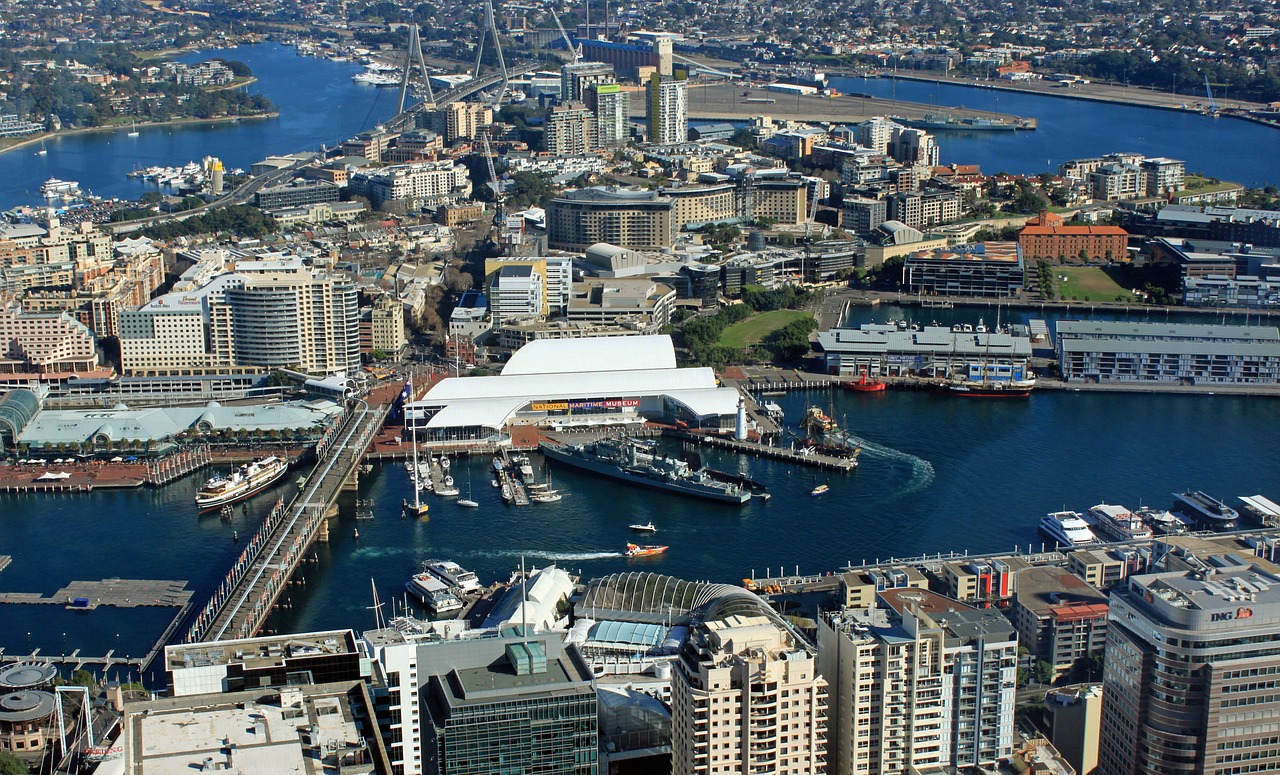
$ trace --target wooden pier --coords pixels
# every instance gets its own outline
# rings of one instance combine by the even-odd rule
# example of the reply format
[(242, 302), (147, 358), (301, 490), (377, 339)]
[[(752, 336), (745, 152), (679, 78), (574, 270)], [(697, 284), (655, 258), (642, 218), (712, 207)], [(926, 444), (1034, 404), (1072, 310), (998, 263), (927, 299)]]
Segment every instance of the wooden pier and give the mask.
[(145, 658), (129, 657), (116, 657), (114, 648), (102, 656), (81, 655), (80, 648), (69, 654), (41, 654), (41, 649), (36, 649), (32, 654), (6, 654), (0, 647), (0, 664), (32, 662), (53, 665), (70, 665), (74, 671), (89, 665), (102, 665), (107, 667), (118, 666), (137, 666), (143, 668)]
[(724, 449), (741, 454), (757, 456), (820, 469), (847, 472), (855, 471), (858, 464), (856, 459), (842, 458), (818, 454), (802, 454), (789, 449), (754, 442), (690, 433), (680, 430), (666, 429), (665, 435), (701, 445)]
[[(74, 581), (47, 598), (40, 593), (6, 592), (0, 593), (0, 604), (42, 604), (61, 605), (78, 610), (90, 610), (100, 607), (132, 608), (141, 607), (186, 607), (195, 592), (186, 588), (186, 581), (120, 579), (114, 578), (98, 581)], [(76, 600), (88, 601), (83, 605), (75, 605)]]
[(11, 556), (5, 555), (0, 555), (0, 571), (3, 571), (12, 561)]

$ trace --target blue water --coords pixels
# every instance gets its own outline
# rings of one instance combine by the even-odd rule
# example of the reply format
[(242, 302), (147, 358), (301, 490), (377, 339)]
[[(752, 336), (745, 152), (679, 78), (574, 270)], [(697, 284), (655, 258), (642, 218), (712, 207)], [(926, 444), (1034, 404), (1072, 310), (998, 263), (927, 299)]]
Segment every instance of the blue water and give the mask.
[(1191, 112), (1125, 106), (958, 85), (883, 78), (854, 79), (837, 77), (832, 84), (841, 91), (947, 107), (1001, 112), (1038, 119), (1038, 130), (1025, 132), (965, 133), (936, 133), (943, 163), (979, 164), (984, 173), (1004, 172), (1030, 174), (1056, 170), (1058, 165), (1069, 159), (1094, 157), (1113, 152), (1130, 151), (1185, 160), (1188, 169), (1254, 187), (1280, 183), (1280, 130), (1241, 120), (1226, 118), (1214, 119)]
[(47, 142), (48, 155), (38, 157), (31, 146), (0, 155), (0, 207), (37, 203), (40, 183), (51, 177), (77, 181), (96, 195), (134, 198), (157, 187), (125, 176), (137, 167), (182, 165), (209, 155), (222, 159), (226, 168), (246, 168), (269, 155), (319, 150), (322, 144), (330, 147), (394, 115), (399, 91), (354, 83), (350, 77), (363, 69), (360, 64), (297, 56), (293, 48), (271, 43), (187, 55), (180, 60), (194, 62), (216, 57), (245, 61), (258, 80), (246, 87), (251, 93), (262, 93), (275, 103), (281, 115), (273, 119), (244, 119), (237, 122), (166, 126), (138, 126), (139, 137), (128, 138), (129, 128), (62, 137)]

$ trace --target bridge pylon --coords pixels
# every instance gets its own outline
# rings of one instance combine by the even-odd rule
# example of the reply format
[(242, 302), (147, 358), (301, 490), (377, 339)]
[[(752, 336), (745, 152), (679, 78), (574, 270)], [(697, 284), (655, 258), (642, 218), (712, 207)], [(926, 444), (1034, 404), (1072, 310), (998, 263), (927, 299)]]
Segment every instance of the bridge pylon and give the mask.
[(427, 96), (426, 103), (435, 104), (435, 98), (430, 82), (430, 77), (426, 67), (421, 47), (418, 25), (409, 25), (409, 42), (405, 57), (402, 73), (398, 107), (398, 114), (403, 114), (408, 88), (413, 70), (416, 65), (426, 89)]

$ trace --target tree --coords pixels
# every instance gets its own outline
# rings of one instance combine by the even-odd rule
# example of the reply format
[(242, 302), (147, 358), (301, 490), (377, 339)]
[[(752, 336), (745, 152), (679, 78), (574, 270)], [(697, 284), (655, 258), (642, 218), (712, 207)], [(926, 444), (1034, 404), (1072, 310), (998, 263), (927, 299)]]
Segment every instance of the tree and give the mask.
[(1043, 660), (1037, 660), (1034, 667), (1034, 672), (1037, 682), (1044, 684), (1052, 684), (1056, 676), (1053, 665)]
[(28, 775), (29, 769), (27, 765), (15, 755), (4, 749), (0, 749), (0, 775)]

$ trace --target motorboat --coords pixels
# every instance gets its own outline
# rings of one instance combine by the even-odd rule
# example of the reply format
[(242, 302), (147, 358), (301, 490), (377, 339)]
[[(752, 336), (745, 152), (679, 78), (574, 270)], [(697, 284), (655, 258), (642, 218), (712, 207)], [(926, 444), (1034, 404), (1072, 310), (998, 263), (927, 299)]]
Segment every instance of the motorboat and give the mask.
[(1053, 539), (1059, 546), (1082, 546), (1097, 543), (1098, 539), (1089, 526), (1077, 511), (1061, 511), (1048, 513), (1040, 521), (1040, 530)]
[(813, 488), (809, 494), (813, 497), (818, 497), (824, 495), (830, 491), (829, 484), (824, 483)]
[(430, 573), (425, 571), (413, 575), (405, 585), (408, 592), (418, 600), (434, 614), (443, 614), (463, 608), (463, 602), (454, 594), (449, 585)]
[(657, 529), (651, 520), (647, 523), (643, 524), (633, 524), (629, 525), (629, 528), (634, 531), (641, 532), (656, 532)]
[(628, 543), (625, 554), (628, 558), (657, 556), (666, 552), (669, 547), (665, 545), (639, 545), (632, 543)]
[(447, 560), (427, 560), (422, 565), (423, 571), (434, 576), (449, 586), (458, 589), (463, 593), (476, 592), (480, 590), (481, 586), (475, 573), (461, 567), (455, 562)]

